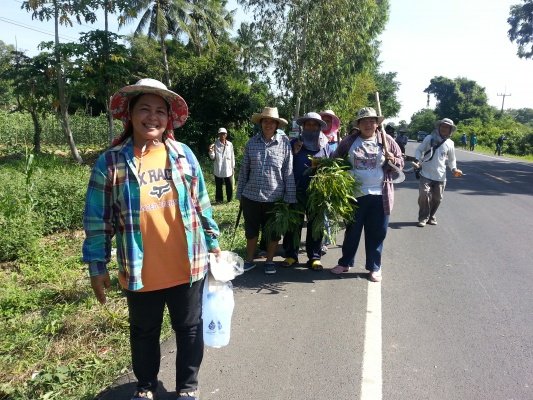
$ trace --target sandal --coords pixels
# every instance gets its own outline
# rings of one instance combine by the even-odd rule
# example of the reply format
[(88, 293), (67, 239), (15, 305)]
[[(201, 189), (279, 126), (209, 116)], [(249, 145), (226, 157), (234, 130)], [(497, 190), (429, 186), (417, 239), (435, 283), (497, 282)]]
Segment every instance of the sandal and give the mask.
[(308, 267), (313, 270), (315, 271), (319, 271), (323, 270), (323, 267), (320, 261), (321, 260), (310, 260), (308, 263)]
[(287, 268), (291, 267), (299, 262), (298, 261), (296, 258), (291, 257), (287, 257), (281, 264), (282, 267)]
[(349, 271), (349, 267), (344, 266), (340, 265), (338, 265), (336, 266), (330, 270), (330, 272), (336, 275), (341, 275), (339, 274), (345, 273)]
[(133, 400), (154, 400), (155, 398), (155, 393), (150, 390), (136, 390), (133, 395), (134, 396), (130, 399)]

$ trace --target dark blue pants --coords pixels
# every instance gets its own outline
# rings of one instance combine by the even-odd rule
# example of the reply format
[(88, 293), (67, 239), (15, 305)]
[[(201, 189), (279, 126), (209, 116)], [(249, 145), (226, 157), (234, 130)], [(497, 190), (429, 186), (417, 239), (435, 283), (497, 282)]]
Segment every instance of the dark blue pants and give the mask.
[(130, 341), (132, 356), (133, 371), (138, 381), (138, 389), (148, 389), (156, 392), (158, 382), (157, 377), (160, 366), (160, 335), (165, 304), (168, 308), (172, 326), (176, 335), (177, 350), (176, 359), (176, 391), (181, 392), (188, 392), (195, 391), (198, 386), (198, 373), (203, 358), (204, 348), (202, 321), (202, 292), (204, 279), (190, 285), (189, 283), (155, 291), (145, 292), (138, 292), (126, 291), (129, 312), (130, 332)]
[[(312, 225), (315, 219), (310, 219), (307, 209), (305, 215), (307, 216), (306, 235), (305, 245), (306, 249), (307, 257), (309, 261), (321, 259), (321, 248), (323, 236), (322, 232), (317, 238), (313, 238), (312, 231)], [(298, 252), (302, 230), (304, 223), (304, 216), (302, 213), (301, 218), (301, 223), (295, 232), (288, 232), (284, 235), (283, 242), (283, 247), (285, 251), (285, 256), (295, 258), (293, 259), (298, 259)], [(305, 204), (307, 201), (306, 199), (299, 202)], [(324, 218), (322, 215), (320, 218)]]
[(383, 197), (380, 195), (367, 195), (357, 198), (357, 209), (355, 215), (355, 221), (349, 224), (346, 229), (344, 240), (342, 247), (342, 255), (337, 264), (344, 266), (353, 267), (356, 253), (360, 240), (363, 229), (365, 236), (365, 249), (366, 257), (365, 268), (369, 271), (378, 271), (381, 267), (381, 258), (383, 247), (383, 242), (386, 236), (388, 226), (389, 216), (384, 214), (383, 203)]

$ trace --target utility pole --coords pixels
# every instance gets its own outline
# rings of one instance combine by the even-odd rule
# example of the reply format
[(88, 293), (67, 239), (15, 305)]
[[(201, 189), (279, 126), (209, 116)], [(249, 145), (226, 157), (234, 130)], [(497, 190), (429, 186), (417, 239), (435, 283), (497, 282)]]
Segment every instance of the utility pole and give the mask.
[(501, 96), (502, 97), (502, 101), (501, 112), (503, 115), (504, 105), (505, 97), (510, 96), (512, 95), (510, 94), (508, 94), (504, 92), (503, 94), (498, 93), (497, 96)]

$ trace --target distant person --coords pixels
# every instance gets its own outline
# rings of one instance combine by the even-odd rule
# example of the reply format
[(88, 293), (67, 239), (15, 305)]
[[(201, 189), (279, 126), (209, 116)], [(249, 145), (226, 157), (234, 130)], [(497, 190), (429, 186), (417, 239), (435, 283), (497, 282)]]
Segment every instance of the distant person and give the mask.
[(223, 203), (223, 185), (225, 185), (227, 202), (231, 202), (233, 195), (233, 186), (235, 163), (235, 157), (232, 143), (227, 138), (227, 129), (222, 127), (218, 131), (219, 138), (209, 148), (209, 156), (211, 160), (214, 160), (214, 171), (216, 190), (215, 199), (217, 203)]
[[(246, 145), (238, 179), (237, 196), (241, 203), (245, 223), (246, 249), (246, 258), (243, 270), (248, 271), (255, 268), (254, 258), (259, 235), (270, 217), (269, 213), (277, 201), (283, 201), (290, 203), (296, 203), (291, 145), (287, 136), (277, 133), (277, 129), (287, 125), (287, 121), (279, 116), (277, 107), (265, 107), (261, 113), (252, 114), (251, 121), (259, 126), (259, 133), (249, 139)], [(280, 237), (267, 237), (266, 242), (267, 252), (264, 267), (264, 274), (275, 274), (277, 270), (273, 259)]]
[[(350, 171), (361, 184), (360, 192), (354, 193), (357, 199), (357, 207), (353, 220), (347, 224), (342, 249), (342, 256), (338, 261), (338, 265), (331, 269), (331, 273), (338, 275), (347, 272), (354, 265), (355, 257), (363, 230), (364, 230), (366, 262), (365, 267), (368, 272), (368, 279), (373, 282), (380, 282), (382, 278), (382, 258), (383, 244), (387, 233), (389, 218), (394, 203), (394, 186), (392, 182), (392, 169), (388, 164), (389, 160), (399, 168), (403, 168), (404, 162), (400, 149), (392, 137), (386, 134), (381, 134), (378, 128), (384, 117), (377, 115), (376, 110), (368, 106), (359, 110), (355, 122), (357, 129), (352, 129), (351, 134), (343, 139), (332, 157), (348, 158), (352, 168)], [(388, 154), (386, 153), (383, 139), (387, 141)]]
[(293, 169), (296, 188), (296, 193), (297, 205), (300, 209), (305, 210), (305, 215), (302, 214), (300, 224), (296, 230), (287, 232), (283, 240), (286, 258), (282, 264), (283, 267), (291, 267), (298, 263), (298, 253), (301, 233), (304, 223), (304, 217), (307, 217), (307, 225), (305, 244), (308, 261), (307, 262), (307, 267), (318, 272), (323, 269), (321, 262), (321, 249), (323, 234), (318, 237), (313, 237), (311, 228), (315, 220), (311, 217), (307, 208), (308, 198), (308, 190), (311, 180), (311, 176), (308, 171), (311, 167), (311, 158), (329, 158), (330, 150), (328, 143), (321, 143), (320, 138), (321, 131), (326, 127), (326, 123), (322, 120), (321, 115), (315, 112), (309, 112), (302, 117), (297, 119), (297, 124), (302, 127), (301, 142), (296, 146), (294, 142), (300, 139), (293, 139)]
[(396, 142), (400, 148), (402, 155), (405, 155), (405, 149), (408, 142), (408, 138), (406, 134), (404, 133), (406, 132), (404, 128), (400, 128), (399, 133), (395, 140), (396, 140)]
[(469, 150), (472, 151), (474, 151), (477, 144), (477, 135), (474, 133), (470, 135), (470, 146)]
[(467, 146), (467, 137), (466, 133), (463, 133), (461, 136), (461, 144), (462, 148), (466, 150)]
[(113, 118), (123, 120), (124, 132), (98, 159), (92, 171), (87, 191), (84, 218), (85, 240), (83, 246), (83, 261), (88, 263), (92, 289), (100, 303), (106, 303), (106, 291), (111, 285), (108, 269), (113, 242), (117, 247), (118, 280), (124, 291), (128, 306), (130, 343), (133, 371), (138, 381), (132, 400), (154, 399), (157, 391), (160, 362), (160, 337), (165, 305), (168, 309), (177, 344), (175, 367), (177, 399), (198, 400), (198, 375), (204, 352), (202, 321), (202, 292), (210, 253), (220, 253), (217, 237), (219, 229), (212, 217), (212, 211), (200, 165), (190, 148), (174, 139), (173, 130), (182, 126), (188, 117), (187, 104), (179, 95), (167, 89), (163, 83), (153, 79), (141, 79), (136, 84), (123, 87), (111, 97), (110, 108)]
[(419, 206), (418, 221), (417, 227), (423, 227), (427, 224), (432, 225), (437, 225), (437, 220), (435, 215), (442, 201), (446, 182), (446, 165), (450, 168), (454, 176), (458, 177), (462, 176), (462, 171), (457, 169), (454, 145), (451, 136), (457, 128), (451, 119), (445, 118), (436, 122), (434, 131), (423, 140), (416, 150), (415, 154), (416, 162), (414, 163), (417, 168), (421, 168), (419, 183), (419, 193), (418, 202)]
[(505, 135), (502, 134), (497, 140), (496, 143), (496, 148), (494, 154), (500, 156), (501, 156), (503, 152), (503, 148), (504, 142), (506, 139)]

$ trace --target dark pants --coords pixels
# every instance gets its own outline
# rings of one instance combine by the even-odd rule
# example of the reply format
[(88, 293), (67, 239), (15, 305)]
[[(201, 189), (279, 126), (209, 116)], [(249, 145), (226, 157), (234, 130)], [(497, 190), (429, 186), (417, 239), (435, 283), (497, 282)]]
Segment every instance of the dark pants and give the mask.
[(388, 226), (389, 216), (384, 214), (383, 199), (381, 195), (366, 195), (361, 197), (357, 198), (357, 209), (355, 215), (355, 221), (347, 226), (342, 247), (342, 257), (339, 259), (338, 264), (346, 267), (352, 267), (363, 229), (365, 236), (365, 253), (366, 257), (365, 268), (369, 271), (378, 271), (381, 267), (381, 258), (383, 247), (383, 243), (386, 236)]
[(202, 292), (204, 279), (190, 285), (189, 283), (161, 290), (146, 292), (138, 292), (126, 291), (129, 312), (130, 332), (130, 343), (131, 347), (133, 371), (138, 381), (137, 389), (146, 389), (156, 391), (158, 382), (157, 377), (160, 366), (160, 335), (165, 304), (168, 308), (172, 326), (176, 335), (177, 350), (176, 359), (176, 391), (181, 392), (190, 392), (198, 389), (198, 373), (203, 357), (204, 347), (202, 323)]
[[(321, 249), (323, 234), (321, 234), (317, 239), (313, 238), (312, 231), (312, 225), (314, 221), (313, 219), (309, 219), (309, 214), (306, 210), (307, 219), (308, 217), (307, 225), (305, 246), (306, 248), (307, 257), (309, 261), (321, 259)], [(302, 228), (304, 223), (304, 215), (301, 215), (301, 223), (295, 232), (288, 232), (284, 235), (283, 242), (283, 249), (284, 247), (286, 257), (291, 257), (297, 260)]]
[(233, 196), (233, 176), (221, 178), (216, 176), (215, 177), (216, 190), (215, 199), (218, 202), (223, 202), (223, 186), (225, 184), (227, 201), (230, 202)]

